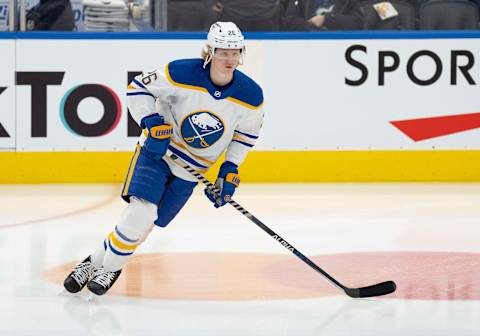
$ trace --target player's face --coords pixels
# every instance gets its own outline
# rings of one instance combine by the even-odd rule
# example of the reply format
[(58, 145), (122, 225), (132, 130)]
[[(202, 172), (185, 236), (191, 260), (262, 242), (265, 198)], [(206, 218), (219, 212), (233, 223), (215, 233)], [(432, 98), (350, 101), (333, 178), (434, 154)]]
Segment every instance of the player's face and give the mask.
[(238, 65), (241, 57), (241, 49), (223, 49), (219, 48), (215, 50), (215, 53), (212, 59), (212, 67), (221, 72), (226, 73), (233, 72)]

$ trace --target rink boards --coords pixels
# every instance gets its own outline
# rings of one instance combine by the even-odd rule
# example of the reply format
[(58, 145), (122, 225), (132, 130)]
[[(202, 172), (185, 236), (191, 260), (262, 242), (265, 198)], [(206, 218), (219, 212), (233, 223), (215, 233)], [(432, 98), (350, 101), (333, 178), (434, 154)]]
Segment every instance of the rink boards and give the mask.
[[(248, 36), (246, 62), (240, 69), (250, 75), (264, 88), (266, 116), (260, 139), (241, 171), (243, 181), (266, 182), (365, 181), (480, 181), (479, 135), (480, 115), (478, 93), (480, 45), (478, 32), (412, 33), (380, 33), (252, 34)], [(197, 57), (203, 45), (204, 34), (112, 34), (56, 33), (22, 34), (0, 33), (0, 103), (2, 107), (0, 117), (0, 182), (106, 182), (123, 180), (139, 131), (128, 115), (125, 98), (126, 85), (136, 73), (157, 69), (172, 59)]]

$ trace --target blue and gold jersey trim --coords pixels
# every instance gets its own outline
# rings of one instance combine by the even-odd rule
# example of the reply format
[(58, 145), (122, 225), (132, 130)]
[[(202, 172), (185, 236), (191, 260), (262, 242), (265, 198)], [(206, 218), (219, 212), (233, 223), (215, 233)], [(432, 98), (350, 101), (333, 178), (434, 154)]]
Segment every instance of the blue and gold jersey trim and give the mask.
[(203, 59), (186, 59), (184, 60), (178, 60), (168, 63), (165, 68), (166, 78), (172, 85), (186, 89), (194, 90), (207, 93), (216, 100), (224, 99), (252, 110), (259, 110), (263, 105), (263, 92), (260, 86), (249, 77), (238, 70), (235, 70), (233, 82), (225, 88), (218, 88), (211, 82), (210, 75), (210, 65), (203, 69)]
[(171, 145), (169, 145), (168, 149), (173, 153), (182, 159), (186, 162), (202, 169), (203, 170), (205, 170), (209, 168), (209, 166), (204, 165), (200, 163), (187, 154)]
[(255, 142), (258, 138), (258, 136), (253, 135), (239, 131), (235, 130), (232, 140), (250, 148), (254, 146)]
[(260, 109), (263, 105), (263, 101), (260, 105), (256, 106), (251, 105), (238, 99), (231, 97), (227, 97), (229, 98), (225, 98), (228, 100), (235, 103), (250, 109), (252, 110), (256, 110)]
[(131, 83), (128, 85), (127, 96), (136, 96), (141, 95), (150, 96), (154, 98), (155, 100), (155, 96), (149, 92), (146, 88), (142, 83), (135, 79), (133, 79)]
[(231, 141), (237, 142), (241, 144), (251, 148), (252, 147), (255, 145), (239, 140), (239, 139), (232, 138), (234, 139)]
[(134, 170), (140, 153), (140, 148), (141, 148), (140, 144), (137, 143), (136, 148), (134, 155), (131, 160), (130, 165), (128, 169), (127, 178), (124, 184), (124, 186), (122, 192), (122, 196), (126, 197), (129, 193), (129, 189)]
[(165, 68), (166, 77), (167, 79), (172, 85), (183, 88), (188, 89), (200, 91), (207, 93), (208, 93), (208, 90), (206, 88), (199, 86), (195, 85), (185, 84), (180, 83), (173, 80), (171, 75), (170, 72), (169, 67), (170, 63), (168, 63)]
[(143, 89), (146, 89), (146, 87), (140, 82), (135, 79), (133, 79), (132, 82), (134, 83), (139, 87)]
[(260, 137), (246, 133), (236, 130), (234, 132), (240, 135), (245, 136), (251, 139), (257, 139)]
[(127, 92), (127, 96), (136, 96), (141, 95), (150, 96), (154, 98), (156, 97), (150, 93), (146, 92)]
[(171, 139), (171, 144), (175, 145), (173, 146), (185, 153), (189, 153), (185, 155), (187, 155), (191, 157), (195, 160), (202, 163), (203, 165), (207, 165), (209, 167), (214, 164), (214, 162), (194, 154), (188, 150), (188, 148), (181, 143), (174, 141), (176, 140)]

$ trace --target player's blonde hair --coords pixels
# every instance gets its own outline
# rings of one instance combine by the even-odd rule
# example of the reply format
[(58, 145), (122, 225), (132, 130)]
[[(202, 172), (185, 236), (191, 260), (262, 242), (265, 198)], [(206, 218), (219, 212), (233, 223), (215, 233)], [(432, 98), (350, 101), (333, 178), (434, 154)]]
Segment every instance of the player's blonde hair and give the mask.
[(201, 57), (205, 62), (209, 56), (210, 52), (209, 48), (206, 46), (202, 48), (201, 53)]

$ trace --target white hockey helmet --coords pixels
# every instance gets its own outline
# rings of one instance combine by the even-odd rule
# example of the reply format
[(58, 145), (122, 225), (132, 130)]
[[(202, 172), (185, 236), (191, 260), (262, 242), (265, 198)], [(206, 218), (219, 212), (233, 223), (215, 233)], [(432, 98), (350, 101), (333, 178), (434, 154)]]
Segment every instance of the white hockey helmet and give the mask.
[(243, 64), (243, 58), (245, 53), (244, 38), (242, 33), (235, 23), (231, 22), (216, 22), (211, 25), (207, 37), (207, 41), (205, 50), (208, 54), (205, 60), (204, 67), (209, 63), (217, 48), (226, 49), (240, 49), (242, 54), (240, 64)]

